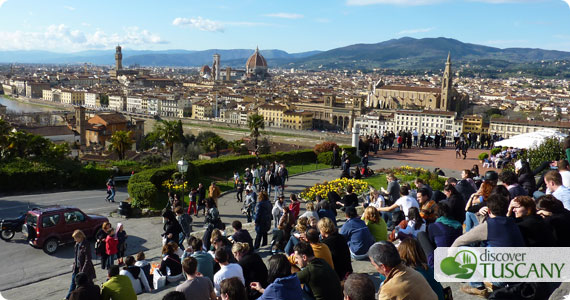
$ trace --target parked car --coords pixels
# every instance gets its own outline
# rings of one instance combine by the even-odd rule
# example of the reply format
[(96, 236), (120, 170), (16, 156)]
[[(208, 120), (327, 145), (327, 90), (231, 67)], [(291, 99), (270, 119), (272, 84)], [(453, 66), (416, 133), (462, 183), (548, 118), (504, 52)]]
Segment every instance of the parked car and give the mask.
[(75, 230), (79, 229), (83, 231), (87, 237), (95, 237), (101, 228), (103, 223), (108, 221), (107, 217), (86, 214), (77, 208), (68, 206), (52, 206), (54, 207), (40, 208), (33, 209), (27, 212), (22, 230), (23, 233), (33, 247), (42, 248), (48, 254), (54, 254), (60, 245), (73, 242), (72, 234)]

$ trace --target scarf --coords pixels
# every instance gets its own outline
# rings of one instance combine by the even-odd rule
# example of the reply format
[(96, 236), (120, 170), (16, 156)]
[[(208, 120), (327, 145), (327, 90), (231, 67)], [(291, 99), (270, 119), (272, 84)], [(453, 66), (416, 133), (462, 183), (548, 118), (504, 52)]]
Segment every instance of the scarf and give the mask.
[(436, 219), (436, 222), (438, 222), (453, 228), (456, 229), (457, 229), (463, 226), (462, 225), (460, 222), (443, 216)]

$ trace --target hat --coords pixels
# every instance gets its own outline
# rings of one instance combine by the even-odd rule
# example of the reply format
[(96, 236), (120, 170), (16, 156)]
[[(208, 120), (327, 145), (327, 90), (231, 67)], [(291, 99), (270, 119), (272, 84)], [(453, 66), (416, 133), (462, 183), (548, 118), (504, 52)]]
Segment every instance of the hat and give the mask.
[(497, 181), (499, 176), (498, 177), (498, 173), (494, 171), (488, 171), (485, 173), (484, 180), (487, 181)]

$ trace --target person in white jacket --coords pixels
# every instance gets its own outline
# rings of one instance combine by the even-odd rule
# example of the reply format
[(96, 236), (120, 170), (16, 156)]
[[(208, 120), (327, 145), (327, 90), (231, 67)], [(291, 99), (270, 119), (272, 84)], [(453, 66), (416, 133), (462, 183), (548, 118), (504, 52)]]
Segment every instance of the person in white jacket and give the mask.
[(120, 271), (120, 275), (124, 275), (128, 277), (131, 281), (131, 282), (136, 294), (140, 294), (144, 292), (150, 293), (151, 291), (147, 278), (142, 268), (135, 266), (135, 258), (132, 256), (128, 256), (125, 260), (126, 267)]
[(277, 228), (281, 217), (283, 213), (284, 196), (279, 196), (278, 200), (275, 203), (272, 210), (273, 219), (275, 222), (275, 226), (273, 227)]

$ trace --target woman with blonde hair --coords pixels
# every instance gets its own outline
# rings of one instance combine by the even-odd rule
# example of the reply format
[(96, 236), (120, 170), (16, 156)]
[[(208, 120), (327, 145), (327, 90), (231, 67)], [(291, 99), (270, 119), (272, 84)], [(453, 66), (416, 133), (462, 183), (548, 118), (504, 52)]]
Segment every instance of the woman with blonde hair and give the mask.
[(387, 226), (384, 220), (378, 211), (375, 207), (370, 206), (365, 209), (363, 214), (362, 219), (366, 224), (368, 228), (375, 240), (375, 242), (387, 240)]
[(93, 281), (96, 276), (94, 266), (92, 262), (91, 248), (89, 241), (87, 241), (86, 237), (83, 231), (79, 230), (75, 230), (72, 235), (73, 239), (75, 240), (74, 253), (74, 259), (72, 275), (72, 280), (69, 291), (65, 299), (69, 299), (71, 292), (75, 290), (76, 287), (75, 278), (78, 273), (82, 273), (86, 274), (89, 281)]
[(437, 296), (439, 300), (444, 300), (444, 295), (443, 288), (441, 284), (435, 280), (434, 275), (434, 270), (428, 266), (427, 259), (418, 241), (412, 238), (408, 238), (403, 240), (398, 247), (398, 251), (402, 260), (406, 266), (412, 268), (424, 276), (424, 277)]
[(304, 217), (300, 217), (297, 221), (297, 225), (295, 226), (293, 231), (284, 249), (286, 255), (293, 253), (293, 247), (298, 243), (299, 243), (301, 236), (304, 235), (309, 226), (308, 225), (308, 218)]
[(306, 207), (306, 212), (301, 215), (300, 217), (306, 217), (310, 219), (310, 217), (314, 217), (318, 222), (319, 218), (318, 213), (316, 212), (314, 203), (312, 202), (307, 202)]
[(320, 219), (317, 226), (322, 238), (321, 242), (327, 245), (331, 253), (335, 271), (337, 274), (340, 280), (344, 280), (353, 271), (351, 263), (350, 251), (345, 237), (338, 233), (338, 231), (334, 223), (330, 218), (325, 217)]
[(251, 251), (248, 243), (235, 242), (232, 247), (232, 253), (235, 258), (242, 269), (245, 281), (245, 285), (249, 300), (250, 299), (256, 299), (261, 295), (257, 290), (249, 288), (252, 282), (258, 282), (263, 288), (267, 287), (267, 281), (268, 271), (265, 264), (261, 258), (257, 253)]
[(486, 205), (485, 203), (487, 199), (491, 193), (493, 189), (493, 185), (488, 182), (483, 182), (477, 192), (471, 195), (466, 205), (466, 217), (464, 222), (465, 224), (465, 232), (469, 231), (474, 227), (479, 224), (479, 220), (478, 216), (480, 208)]

